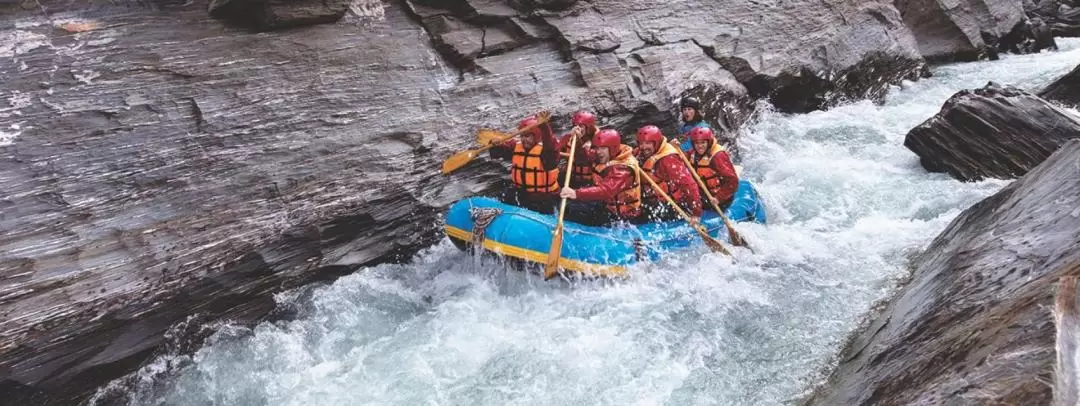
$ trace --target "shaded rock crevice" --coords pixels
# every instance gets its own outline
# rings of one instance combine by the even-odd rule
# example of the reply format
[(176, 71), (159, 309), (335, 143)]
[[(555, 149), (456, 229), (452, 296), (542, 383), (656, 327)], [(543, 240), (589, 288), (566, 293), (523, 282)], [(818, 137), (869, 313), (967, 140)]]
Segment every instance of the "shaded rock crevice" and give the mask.
[(208, 8), (210, 15), (233, 24), (259, 32), (294, 28), (335, 22), (342, 18), (349, 9), (351, 0), (212, 0)]

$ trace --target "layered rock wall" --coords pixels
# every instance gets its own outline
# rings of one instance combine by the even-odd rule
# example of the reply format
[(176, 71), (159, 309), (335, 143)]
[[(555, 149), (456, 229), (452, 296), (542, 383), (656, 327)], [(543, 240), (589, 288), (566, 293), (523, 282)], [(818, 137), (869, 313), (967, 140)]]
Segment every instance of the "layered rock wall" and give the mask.
[(868, 326), (858, 333), (841, 352), (839, 367), (804, 404), (813, 405), (923, 404), (983, 405), (988, 404), (1049, 404), (1052, 398), (1051, 383), (1055, 354), (1055, 327), (1052, 312), (1056, 282), (1064, 276), (1080, 276), (1080, 139), (1068, 143), (1024, 177), (960, 214), (914, 262), (912, 279)]

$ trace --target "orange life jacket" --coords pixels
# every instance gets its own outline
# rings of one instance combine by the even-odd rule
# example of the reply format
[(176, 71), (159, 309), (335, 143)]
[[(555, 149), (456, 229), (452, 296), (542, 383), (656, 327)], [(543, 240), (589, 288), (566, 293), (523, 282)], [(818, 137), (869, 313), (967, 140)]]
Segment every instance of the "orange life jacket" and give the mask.
[(638, 165), (631, 147), (621, 144), (619, 154), (604, 164), (595, 164), (592, 169), (592, 182), (597, 185), (601, 184), (605, 171), (615, 166), (626, 166), (628, 170), (632, 171), (634, 180), (630, 186), (618, 193), (614, 199), (604, 202), (609, 211), (624, 219), (636, 217), (640, 214), (641, 198), (640, 176), (638, 171), (633, 168)]
[(541, 155), (543, 148), (542, 144), (535, 145), (526, 152), (523, 145), (519, 142), (514, 149), (512, 158), (511, 179), (515, 185), (530, 193), (555, 193), (559, 188), (558, 179), (559, 171), (557, 167), (551, 170), (545, 170), (542, 162)]
[(709, 151), (703, 156), (699, 157), (695, 151), (693, 155), (692, 160), (696, 172), (708, 188), (709, 193), (715, 198), (718, 194), (720, 189), (722, 177), (710, 165), (712, 160), (721, 152), (725, 151), (725, 148), (713, 141)]
[[(583, 145), (583, 138), (578, 138), (575, 153), (574, 165), (570, 170), (572, 171), (571, 178), (571, 184), (580, 187), (592, 185), (593, 180), (592, 176), (593, 166), (588, 154)], [(569, 143), (564, 147), (562, 152), (570, 152)]]
[[(663, 192), (677, 202), (683, 202), (684, 197), (681, 189), (673, 187), (671, 183), (665, 179), (661, 179), (653, 173), (656, 163), (662, 158), (681, 153), (679, 149), (670, 143), (665, 141), (661, 145), (657, 151), (643, 162), (641, 168), (646, 175), (653, 179)], [(655, 199), (659, 196), (654, 196), (655, 192), (650, 186), (642, 191), (646, 199)]]

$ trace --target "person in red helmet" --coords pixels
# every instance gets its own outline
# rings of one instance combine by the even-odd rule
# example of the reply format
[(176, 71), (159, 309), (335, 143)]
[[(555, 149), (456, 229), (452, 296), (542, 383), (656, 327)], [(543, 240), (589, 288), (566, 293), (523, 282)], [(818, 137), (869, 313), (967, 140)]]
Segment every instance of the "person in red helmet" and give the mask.
[(598, 131), (596, 115), (587, 111), (577, 111), (572, 117), (573, 128), (566, 134), (562, 136), (559, 142), (559, 151), (568, 153), (570, 148), (570, 141), (573, 135), (577, 134), (577, 144), (573, 168), (568, 169), (572, 171), (570, 186), (576, 188), (592, 185), (592, 163), (588, 153), (590, 144), (593, 138)]
[(529, 117), (522, 120), (517, 128), (521, 129), (539, 123), (538, 118), (543, 119), (544, 123), (529, 131), (522, 133), (518, 138), (508, 140), (490, 150), (491, 157), (511, 161), (510, 184), (499, 196), (501, 201), (541, 213), (550, 214), (555, 212), (560, 181), (559, 177), (557, 143), (548, 122), (549, 113), (543, 110), (535, 117)]
[(620, 135), (614, 129), (606, 129), (598, 132), (592, 139), (591, 150), (593, 157), (592, 179), (593, 185), (579, 189), (563, 188), (559, 197), (575, 200), (573, 206), (568, 202), (566, 213), (567, 220), (587, 225), (605, 225), (620, 220), (632, 220), (641, 214), (641, 179), (634, 168), (637, 164), (632, 148), (622, 144)]
[(712, 130), (706, 127), (698, 127), (690, 131), (689, 138), (693, 145), (693, 150), (689, 158), (694, 167), (695, 171), (706, 185), (715, 203), (722, 209), (726, 209), (731, 203), (734, 194), (738, 187), (739, 181), (738, 176), (727, 152), (717, 141)]
[[(654, 125), (645, 125), (638, 130), (636, 155), (644, 174), (651, 177), (661, 189), (665, 193), (681, 206), (695, 221), (699, 221), (702, 214), (702, 202), (698, 185), (689, 169), (678, 154), (682, 153), (678, 147), (668, 142), (659, 128)], [(653, 222), (680, 219), (680, 214), (650, 186), (642, 187), (642, 215), (638, 222)]]

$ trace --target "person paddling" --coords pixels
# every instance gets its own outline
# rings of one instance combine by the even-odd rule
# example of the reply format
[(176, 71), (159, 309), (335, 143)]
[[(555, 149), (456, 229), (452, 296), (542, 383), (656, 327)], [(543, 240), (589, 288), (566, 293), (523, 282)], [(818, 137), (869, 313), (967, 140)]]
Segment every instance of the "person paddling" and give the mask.
[(724, 147), (720, 145), (711, 129), (706, 127), (698, 127), (690, 131), (689, 138), (693, 144), (693, 150), (690, 159), (694, 166), (695, 171), (706, 185), (709, 192), (713, 197), (713, 203), (725, 210), (729, 207), (739, 183), (738, 175)]
[(566, 219), (580, 224), (598, 226), (606, 225), (621, 220), (632, 220), (641, 214), (641, 179), (634, 168), (637, 164), (630, 146), (622, 144), (620, 135), (614, 129), (606, 129), (598, 132), (593, 138), (591, 145), (591, 153), (593, 157), (592, 178), (594, 185), (578, 189), (571, 187), (561, 189), (560, 197), (569, 199), (566, 211)]
[(559, 176), (557, 144), (548, 121), (550, 113), (543, 110), (535, 116), (523, 119), (519, 124), (519, 129), (535, 125), (542, 121), (544, 123), (531, 130), (523, 133), (518, 137), (503, 142), (490, 150), (491, 157), (511, 161), (510, 179), (511, 183), (498, 197), (504, 203), (515, 205), (544, 214), (551, 214), (555, 212), (559, 182)]
[[(645, 125), (638, 130), (636, 155), (645, 176), (649, 176), (661, 189), (684, 209), (695, 221), (699, 221), (702, 214), (702, 201), (698, 186), (690, 171), (680, 156), (681, 151), (664, 137), (660, 129), (654, 125)], [(642, 189), (642, 216), (636, 221), (640, 223), (680, 219), (679, 213), (671, 208), (670, 204), (663, 200), (649, 187)]]
[(592, 170), (593, 164), (589, 155), (590, 147), (594, 137), (598, 131), (596, 114), (586, 111), (578, 111), (573, 114), (572, 119), (573, 128), (560, 139), (558, 149), (561, 153), (569, 153), (569, 143), (573, 135), (577, 135), (577, 144), (573, 168), (567, 169), (573, 171), (570, 183), (570, 187), (577, 188), (592, 185)]

